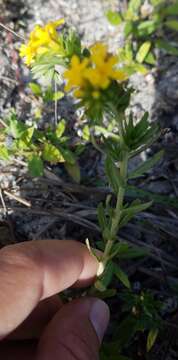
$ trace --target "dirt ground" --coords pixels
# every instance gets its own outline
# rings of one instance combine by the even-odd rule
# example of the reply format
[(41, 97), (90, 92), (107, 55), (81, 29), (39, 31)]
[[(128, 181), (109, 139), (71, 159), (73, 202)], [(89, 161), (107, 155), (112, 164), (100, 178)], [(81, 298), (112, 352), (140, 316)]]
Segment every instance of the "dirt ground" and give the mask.
[[(139, 116), (147, 109), (150, 113), (151, 121), (158, 121), (163, 129), (161, 138), (153, 147), (141, 155), (144, 160), (159, 149), (164, 148), (165, 154), (163, 161), (143, 178), (133, 182), (131, 187), (127, 194), (128, 200), (138, 197), (155, 200), (151, 209), (139, 215), (127, 226), (122, 230), (121, 237), (132, 244), (146, 248), (150, 251), (150, 256), (140, 260), (135, 260), (123, 265), (130, 276), (133, 283), (138, 284), (144, 289), (150, 289), (165, 303), (165, 311), (164, 316), (168, 324), (166, 339), (160, 339), (147, 359), (172, 360), (178, 358), (178, 293), (172, 291), (172, 287), (177, 285), (178, 271), (177, 262), (178, 246), (178, 137), (178, 63), (176, 58), (159, 53), (157, 69), (145, 76), (141, 75), (134, 75), (131, 82), (137, 90), (132, 99), (132, 109), (135, 115)], [(1, 246), (30, 239), (59, 238), (73, 238), (84, 242), (88, 236), (93, 246), (100, 236), (98, 225), (96, 219), (96, 206), (110, 190), (107, 186), (103, 173), (103, 159), (89, 146), (80, 161), (82, 172), (82, 182), (79, 186), (71, 181), (61, 166), (48, 167), (43, 178), (32, 180), (20, 160), (7, 165), (0, 161), (0, 242)], [(85, 43), (90, 44), (94, 41), (101, 40), (108, 42), (111, 49), (116, 49), (123, 43), (123, 35), (110, 25), (105, 16), (106, 10), (111, 7), (116, 10), (121, 4), (115, 0), (0, 0), (0, 22), (9, 26), (21, 35), (26, 36), (36, 23), (42, 23), (61, 17), (65, 17), (68, 23), (74, 25), (77, 29)], [(0, 118), (4, 120), (12, 106), (16, 109), (20, 119), (31, 119), (33, 109), (25, 86), (31, 77), (19, 58), (17, 50), (21, 40), (0, 28), (0, 44), (1, 48), (0, 65), (0, 83), (1, 87), (0, 102)], [(68, 125), (72, 130), (76, 117), (73, 106), (64, 99), (59, 106), (58, 112), (68, 120)], [(53, 109), (49, 109), (47, 121), (53, 116)], [(134, 359), (145, 359), (138, 355)], [(130, 166), (135, 166), (137, 159)], [(16, 199), (11, 198), (15, 193)]]

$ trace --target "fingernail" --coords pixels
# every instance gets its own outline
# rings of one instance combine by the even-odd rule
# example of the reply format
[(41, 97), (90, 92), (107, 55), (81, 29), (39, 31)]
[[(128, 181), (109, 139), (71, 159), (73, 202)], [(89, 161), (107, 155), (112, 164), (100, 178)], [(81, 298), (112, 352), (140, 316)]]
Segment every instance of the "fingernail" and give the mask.
[(91, 322), (98, 337), (100, 342), (101, 343), (106, 330), (109, 322), (110, 314), (109, 308), (105, 302), (99, 299), (96, 299), (93, 303), (93, 304), (91, 308), (89, 317)]

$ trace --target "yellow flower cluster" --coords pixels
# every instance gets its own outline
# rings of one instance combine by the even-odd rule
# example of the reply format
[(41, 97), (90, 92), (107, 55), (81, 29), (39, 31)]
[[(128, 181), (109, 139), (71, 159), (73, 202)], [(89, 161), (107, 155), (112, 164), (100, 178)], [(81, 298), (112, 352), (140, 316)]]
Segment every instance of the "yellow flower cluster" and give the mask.
[(69, 91), (73, 89), (76, 89), (74, 93), (76, 97), (82, 97), (85, 93), (86, 88), (88, 88), (88, 84), (93, 89), (92, 96), (97, 99), (100, 95), (100, 90), (106, 89), (110, 84), (112, 80), (116, 80), (120, 82), (126, 80), (127, 76), (125, 72), (121, 69), (120, 70), (115, 68), (118, 61), (117, 57), (110, 54), (106, 45), (102, 43), (97, 43), (90, 48), (90, 56), (82, 60), (80, 60), (78, 56), (74, 55), (71, 60), (70, 68), (64, 72), (64, 77), (67, 81), (65, 88), (66, 91)]
[(50, 50), (51, 50), (56, 53), (60, 51), (59, 35), (57, 31), (57, 28), (63, 24), (65, 23), (64, 19), (60, 19), (58, 20), (53, 22), (49, 22), (48, 24), (43, 27), (39, 25), (36, 25), (34, 29), (30, 34), (30, 38), (28, 43), (26, 44), (22, 44), (20, 50), (20, 56), (25, 58), (25, 63), (29, 66), (31, 65), (34, 60), (35, 60), (36, 56), (41, 55)]

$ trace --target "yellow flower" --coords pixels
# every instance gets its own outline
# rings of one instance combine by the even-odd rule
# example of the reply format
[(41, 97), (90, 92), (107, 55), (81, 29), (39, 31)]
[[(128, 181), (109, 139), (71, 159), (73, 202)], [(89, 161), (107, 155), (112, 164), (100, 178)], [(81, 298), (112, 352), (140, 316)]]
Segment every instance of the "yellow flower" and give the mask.
[(74, 87), (82, 87), (83, 83), (84, 85), (85, 80), (83, 76), (83, 74), (89, 62), (89, 60), (90, 59), (86, 58), (81, 61), (77, 55), (73, 55), (72, 59), (71, 60), (70, 68), (64, 72), (64, 78), (68, 81), (65, 87), (66, 92), (67, 91), (69, 91)]
[(65, 88), (66, 92), (74, 89), (74, 96), (78, 98), (82, 98), (86, 95), (91, 95), (94, 99), (98, 99), (100, 96), (100, 90), (106, 90), (110, 84), (113, 80), (120, 81), (124, 81), (127, 77), (125, 72), (121, 69), (117, 69), (116, 66), (118, 62), (118, 57), (110, 54), (106, 45), (102, 43), (97, 43), (90, 48), (90, 56), (81, 60), (76, 54), (72, 57), (69, 69), (64, 72), (64, 77), (67, 81)]
[(104, 59), (106, 59), (108, 51), (107, 46), (105, 44), (101, 43), (100, 44), (99, 42), (95, 44), (90, 48), (91, 52), (91, 59), (94, 64), (96, 64), (96, 66), (100, 66), (100, 64), (102, 64)]
[(58, 33), (56, 29), (61, 25), (64, 24), (64, 18), (53, 22), (50, 22), (42, 28), (40, 25), (36, 25), (34, 29), (31, 33), (30, 36), (29, 41), (26, 45), (22, 43), (20, 50), (20, 55), (21, 57), (25, 57), (25, 62), (27, 65), (31, 65), (31, 64), (37, 55), (41, 55), (46, 52), (50, 50), (50, 49), (56, 53), (60, 51), (59, 37)]
[(101, 43), (98, 43), (91, 47), (91, 59), (93, 63), (93, 67), (86, 69), (86, 70), (84, 74), (85, 78), (93, 85), (93, 87), (105, 89), (110, 85), (112, 79), (113, 80), (117, 80), (122, 81), (126, 79), (127, 77), (124, 71), (120, 70), (115, 70), (114, 67), (117, 64), (118, 60), (117, 56), (110, 55), (107, 49), (107, 46)]
[(35, 50), (31, 47), (28, 46), (24, 44), (22, 44), (20, 50), (20, 55), (21, 57), (25, 57), (25, 63), (29, 66), (33, 60), (33, 59), (35, 55)]

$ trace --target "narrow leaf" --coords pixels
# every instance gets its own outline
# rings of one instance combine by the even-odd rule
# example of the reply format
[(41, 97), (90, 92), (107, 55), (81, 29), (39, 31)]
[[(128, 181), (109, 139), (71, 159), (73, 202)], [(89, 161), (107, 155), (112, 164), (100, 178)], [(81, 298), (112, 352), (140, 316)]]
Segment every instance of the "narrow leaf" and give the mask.
[(56, 164), (60, 162), (64, 162), (64, 158), (62, 154), (58, 148), (51, 144), (47, 143), (44, 145), (43, 154), (43, 159), (46, 161), (50, 162), (52, 164)]
[(149, 352), (152, 348), (155, 343), (156, 340), (159, 332), (159, 330), (155, 328), (154, 328), (150, 330), (147, 338), (147, 352)]
[(169, 54), (173, 55), (178, 56), (178, 48), (174, 46), (169, 42), (165, 40), (164, 40), (159, 39), (155, 42), (157, 47), (164, 50)]
[(0, 159), (5, 160), (3, 161), (8, 161), (9, 159), (9, 153), (7, 149), (4, 145), (0, 145)]
[(162, 150), (157, 153), (150, 159), (144, 162), (138, 167), (129, 174), (129, 179), (137, 178), (137, 177), (141, 176), (146, 172), (152, 168), (163, 156), (164, 152), (163, 150)]
[(143, 62), (148, 54), (152, 44), (151, 43), (150, 41), (147, 41), (143, 43), (140, 47), (136, 55), (136, 59), (139, 63), (143, 63)]
[(111, 186), (116, 194), (118, 193), (119, 189), (119, 187), (123, 187), (124, 186), (123, 181), (120, 175), (119, 170), (116, 166), (115, 164), (110, 156), (107, 156), (105, 163), (105, 168), (106, 174), (109, 180)]
[(64, 97), (64, 93), (62, 91), (58, 91), (54, 93), (52, 99), (53, 97), (54, 102), (55, 101), (62, 99)]
[(165, 24), (169, 29), (173, 30), (178, 31), (178, 21), (176, 20), (167, 20), (165, 23)]
[(31, 159), (29, 160), (28, 165), (29, 172), (32, 177), (39, 177), (43, 175), (44, 168), (43, 166), (43, 162), (39, 156), (37, 155), (33, 155)]
[(111, 282), (113, 276), (114, 270), (114, 264), (111, 262), (109, 262), (105, 269), (103, 274), (99, 278), (96, 282), (95, 285), (96, 288), (101, 291), (105, 291)]
[(106, 16), (111, 25), (115, 26), (119, 25), (122, 21), (122, 18), (120, 14), (114, 11), (110, 10), (108, 10), (108, 13), (107, 11)]
[(18, 120), (14, 118), (11, 118), (10, 120), (9, 127), (9, 131), (13, 138), (15, 139), (19, 139), (22, 135), (22, 134), (26, 129), (26, 128), (25, 124), (24, 124)]
[(134, 26), (132, 21), (128, 21), (125, 23), (124, 32), (125, 37), (127, 37), (131, 34), (133, 30), (133, 26)]
[(149, 52), (144, 60), (147, 64), (154, 65), (156, 64), (156, 59), (153, 53), (151, 52)]
[(58, 124), (56, 128), (56, 133), (55, 131), (57, 138), (61, 138), (61, 137), (63, 134), (65, 130), (66, 126), (66, 122), (63, 118)]
[(144, 21), (140, 22), (140, 23), (137, 28), (138, 34), (138, 35), (142, 37), (150, 35), (155, 31), (157, 27), (157, 23), (153, 20), (148, 20)]
[(173, 4), (164, 9), (163, 11), (165, 15), (178, 15), (178, 3), (176, 0), (175, 4)]
[(73, 164), (65, 162), (65, 164), (64, 164), (66, 169), (68, 173), (75, 182), (79, 184), (81, 179), (80, 167), (77, 161)]
[(101, 202), (98, 206), (97, 211), (99, 224), (102, 231), (104, 231), (104, 229), (105, 229), (107, 225), (107, 221), (106, 219), (104, 207), (102, 203)]
[(130, 0), (129, 3), (129, 5), (128, 10), (130, 11), (134, 14), (138, 12), (142, 2), (142, 0)]
[(122, 270), (116, 263), (114, 266), (114, 272), (117, 277), (122, 283), (123, 285), (129, 289), (131, 288), (131, 286), (130, 282), (126, 273), (122, 271)]
[(30, 85), (29, 86), (32, 91), (34, 95), (38, 96), (42, 95), (41, 86), (39, 84), (32, 82), (28, 84)]
[(151, 201), (143, 204), (131, 206), (129, 208), (122, 210), (122, 213), (120, 222), (119, 226), (122, 227), (126, 225), (129, 221), (133, 217), (138, 213), (145, 210), (151, 206), (153, 202)]

